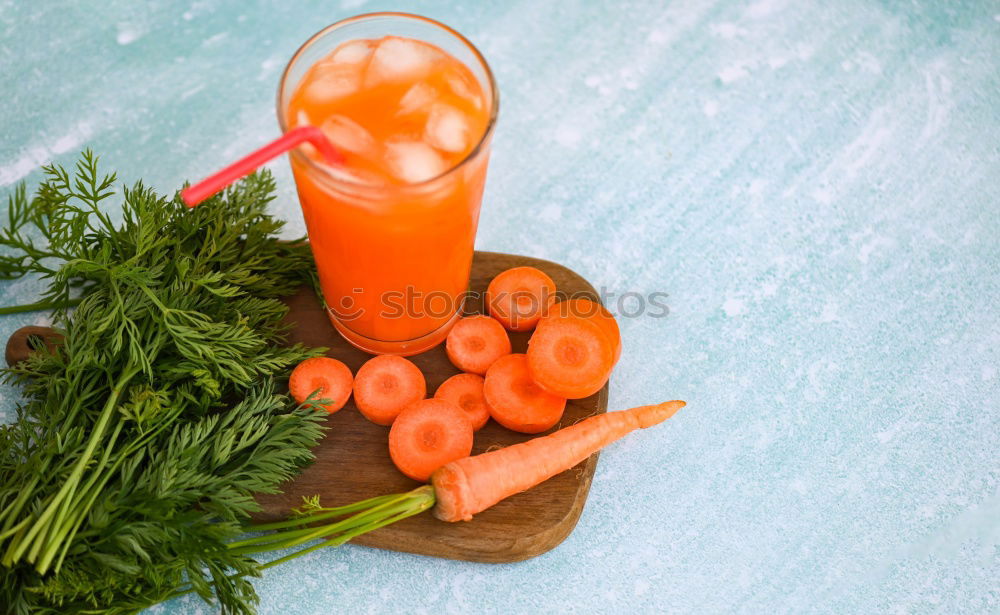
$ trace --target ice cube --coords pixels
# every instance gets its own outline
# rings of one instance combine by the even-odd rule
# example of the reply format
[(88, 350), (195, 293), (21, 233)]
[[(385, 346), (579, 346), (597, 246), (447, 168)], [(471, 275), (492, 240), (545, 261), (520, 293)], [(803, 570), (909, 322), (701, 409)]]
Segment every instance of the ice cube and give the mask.
[(442, 104), (436, 104), (432, 108), (425, 127), (424, 138), (429, 144), (441, 150), (449, 152), (461, 152), (466, 148), (469, 141), (469, 134), (470, 130), (468, 121), (464, 114), (453, 107)]
[(373, 53), (367, 70), (366, 85), (373, 85), (387, 81), (396, 81), (408, 79), (419, 79), (429, 72), (433, 64), (439, 57), (439, 53), (428, 45), (412, 40), (389, 36), (382, 39)]
[(358, 64), (368, 59), (372, 52), (372, 48), (370, 42), (366, 40), (353, 40), (342, 44), (338, 47), (330, 57), (330, 62), (339, 63)]
[(352, 94), (359, 90), (361, 85), (361, 71), (358, 66), (349, 64), (336, 64), (329, 63), (318, 65), (314, 69), (316, 73), (311, 82), (307, 84), (304, 95), (307, 100), (313, 103), (327, 103)]
[(347, 117), (340, 115), (332, 115), (323, 122), (321, 129), (335, 147), (358, 154), (371, 156), (375, 154), (376, 143), (371, 134), (363, 127)]
[(407, 115), (419, 111), (429, 112), (431, 106), (437, 98), (439, 94), (435, 88), (425, 82), (419, 82), (414, 85), (401, 97), (398, 108), (397, 115)]
[(386, 144), (386, 159), (392, 173), (399, 179), (409, 183), (416, 183), (426, 181), (443, 173), (446, 169), (445, 162), (438, 153), (428, 144), (418, 141), (414, 142), (391, 142)]
[(451, 91), (459, 97), (469, 101), (476, 109), (480, 109), (482, 104), (481, 96), (477, 95), (477, 88), (462, 75), (455, 73), (449, 73), (446, 77), (446, 81)]
[(327, 166), (328, 172), (336, 179), (358, 184), (375, 185), (384, 183), (378, 175), (370, 172), (355, 168), (348, 168), (341, 166)]

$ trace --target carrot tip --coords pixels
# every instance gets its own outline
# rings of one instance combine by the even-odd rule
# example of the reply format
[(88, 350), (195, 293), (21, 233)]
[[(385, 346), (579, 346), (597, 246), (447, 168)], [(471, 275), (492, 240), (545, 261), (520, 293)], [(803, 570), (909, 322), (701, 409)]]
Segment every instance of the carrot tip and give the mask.
[(684, 401), (675, 400), (656, 404), (596, 415), (548, 435), (493, 451), (452, 461), (438, 468), (431, 476), (437, 500), (434, 513), (437, 518), (449, 522), (467, 520), (505, 498), (530, 488), (581, 462), (600, 449), (639, 428), (646, 428), (665, 421), (686, 405)]
[(672, 417), (678, 411), (686, 405), (686, 402), (679, 400), (674, 400), (652, 405), (644, 406), (635, 409), (635, 414), (641, 428), (647, 428), (658, 424)]

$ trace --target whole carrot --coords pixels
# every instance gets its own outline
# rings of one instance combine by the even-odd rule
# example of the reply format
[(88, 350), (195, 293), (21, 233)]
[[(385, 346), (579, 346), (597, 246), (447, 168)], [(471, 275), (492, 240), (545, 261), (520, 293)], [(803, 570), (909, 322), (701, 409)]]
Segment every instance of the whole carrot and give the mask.
[(444, 521), (468, 521), (476, 514), (510, 496), (530, 488), (559, 473), (571, 468), (602, 448), (637, 429), (651, 427), (669, 418), (686, 404), (682, 401), (670, 401), (636, 408), (594, 416), (549, 435), (494, 451), (453, 461), (436, 470), (431, 479), (436, 495), (435, 516)]

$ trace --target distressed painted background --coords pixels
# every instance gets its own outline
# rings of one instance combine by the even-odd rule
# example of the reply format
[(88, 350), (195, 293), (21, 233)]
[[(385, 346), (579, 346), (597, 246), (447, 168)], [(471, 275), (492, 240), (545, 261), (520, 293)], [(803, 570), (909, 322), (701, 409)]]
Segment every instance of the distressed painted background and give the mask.
[[(1000, 25), (1000, 3), (919, 1), (755, 2), (414, 2), (89, 2), (0, 2), (0, 193), (22, 180), (36, 182), (43, 162), (71, 163), (81, 147), (92, 147), (128, 182), (141, 178), (165, 191), (202, 176), (277, 134), (272, 100), (281, 68), (297, 46), (316, 30), (352, 13), (391, 8), (422, 13), (452, 24), (482, 48), (500, 80), (502, 108), (478, 244), (483, 249), (523, 253), (563, 262), (612, 292), (667, 293), (668, 317), (624, 317), (638, 308), (633, 298), (618, 306), (626, 350), (611, 387), (612, 408), (677, 396), (690, 406), (668, 425), (613, 446), (602, 456), (589, 503), (575, 532), (556, 551), (524, 563), (491, 567), (351, 547), (321, 552), (269, 572), (258, 584), (264, 614), (540, 612), (817, 612), (980, 613), (1000, 611)], [(297, 234), (303, 227), (286, 163), (278, 162), (279, 210)], [(40, 285), (31, 279), (0, 285), (3, 304), (33, 301)], [(186, 598), (155, 609), (156, 613), (208, 613), (214, 610)], [(0, 320), (0, 337), (46, 316), (35, 314)], [(3, 387), (0, 411), (10, 418), (17, 391)]]

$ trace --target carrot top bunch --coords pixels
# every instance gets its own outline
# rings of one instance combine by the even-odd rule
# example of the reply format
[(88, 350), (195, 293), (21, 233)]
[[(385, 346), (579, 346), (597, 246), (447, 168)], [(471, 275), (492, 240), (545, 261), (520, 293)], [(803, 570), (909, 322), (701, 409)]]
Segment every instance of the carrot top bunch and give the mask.
[(0, 235), (0, 277), (41, 276), (47, 287), (39, 301), (0, 308), (0, 314), (53, 309), (52, 321), (63, 336), (58, 348), (39, 351), (5, 371), (4, 379), (23, 387), (16, 420), (0, 429), (0, 613), (135, 612), (193, 583), (208, 600), (214, 587), (218, 607), (229, 613), (249, 613), (257, 598), (252, 584), (231, 572), (257, 575), (261, 564), (228, 551), (226, 543), (239, 537), (258, 492), (275, 490), (313, 458), (310, 450), (322, 438), (321, 416), (275, 392), (271, 383), (293, 365), (317, 354), (313, 349), (286, 345), (281, 320), (287, 309), (279, 298), (293, 294), (311, 275), (312, 260), (307, 244), (279, 240), (282, 223), (266, 213), (276, 187), (267, 171), (257, 172), (194, 210), (139, 183), (120, 190), (115, 176), (100, 172), (96, 156), (86, 151), (73, 168), (45, 167), (43, 183), (32, 193), (23, 186), (11, 189)]

